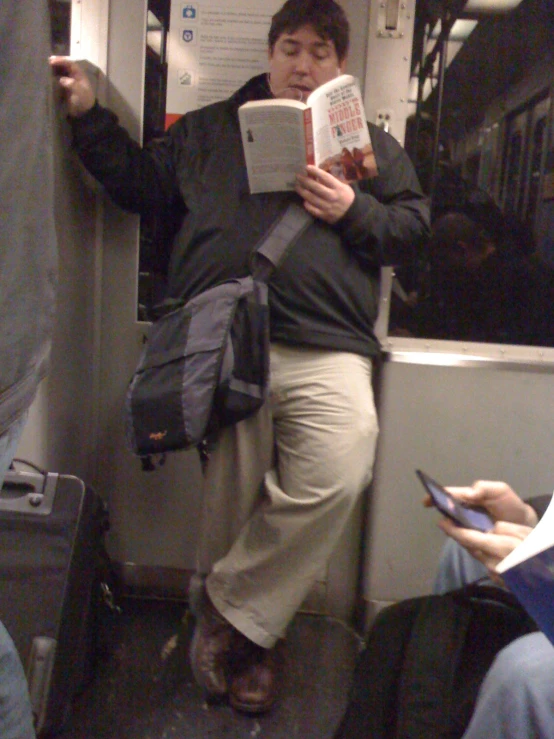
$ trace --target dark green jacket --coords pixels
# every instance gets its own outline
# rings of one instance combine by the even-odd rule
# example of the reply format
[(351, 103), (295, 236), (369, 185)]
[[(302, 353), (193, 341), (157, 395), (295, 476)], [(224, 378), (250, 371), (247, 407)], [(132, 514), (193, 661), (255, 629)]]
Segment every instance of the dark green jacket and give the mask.
[[(264, 74), (249, 81), (229, 99), (186, 114), (169, 129), (166, 135), (141, 149), (118, 124), (115, 115), (97, 105), (84, 116), (73, 121), (74, 145), (86, 166), (121, 207), (141, 214), (154, 212), (175, 226), (167, 297), (185, 300), (225, 279), (247, 275), (251, 250), (295, 194), (287, 193), (249, 194), (237, 114), (238, 106), (248, 100), (269, 97)], [(299, 345), (352, 352), (371, 357), (379, 350), (372, 328), (377, 314), (380, 267), (410, 259), (428, 230), (428, 203), (421, 191), (410, 160), (396, 140), (375, 126), (371, 126), (372, 140), (380, 175), (355, 187), (356, 199), (344, 217), (334, 227), (315, 220), (284, 260), (270, 284), (271, 340)]]

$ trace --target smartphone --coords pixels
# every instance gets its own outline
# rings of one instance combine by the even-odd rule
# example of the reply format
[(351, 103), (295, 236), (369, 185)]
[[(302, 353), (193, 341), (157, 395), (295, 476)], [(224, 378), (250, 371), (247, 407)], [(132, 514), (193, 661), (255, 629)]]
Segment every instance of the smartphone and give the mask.
[(459, 526), (486, 532), (493, 528), (494, 522), (483, 508), (465, 506), (450, 495), (445, 488), (419, 469), (415, 471), (426, 490), (429, 494), (434, 504), (442, 514), (446, 516)]

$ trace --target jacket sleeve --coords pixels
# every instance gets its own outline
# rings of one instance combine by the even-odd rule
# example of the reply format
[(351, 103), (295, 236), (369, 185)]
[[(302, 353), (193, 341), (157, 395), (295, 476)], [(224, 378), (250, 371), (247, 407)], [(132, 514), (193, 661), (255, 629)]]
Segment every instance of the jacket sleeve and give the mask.
[(525, 501), (535, 510), (539, 519), (542, 518), (552, 499), (552, 495), (544, 495), (542, 496), (537, 496)]
[(96, 103), (94, 107), (83, 116), (70, 119), (73, 136), (73, 146), (86, 168), (103, 186), (117, 205), (133, 213), (146, 214), (154, 211), (162, 214), (178, 205), (184, 208), (178, 186), (173, 157), (174, 143), (171, 131), (142, 148), (119, 123), (115, 114)]
[(429, 224), (430, 218), (428, 198), (423, 194), (412, 164), (407, 154), (394, 138), (377, 127), (373, 125), (370, 130), (379, 173), (377, 177), (354, 185), (355, 199), (348, 211), (336, 226), (343, 240), (362, 262), (371, 266), (398, 265), (413, 259), (417, 250), (429, 235)]

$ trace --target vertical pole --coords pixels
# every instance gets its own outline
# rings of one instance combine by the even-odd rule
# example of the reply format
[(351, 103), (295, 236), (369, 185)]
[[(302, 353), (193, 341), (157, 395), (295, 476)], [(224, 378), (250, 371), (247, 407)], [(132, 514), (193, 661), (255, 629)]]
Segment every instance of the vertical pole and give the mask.
[(442, 22), (442, 27), (440, 36), (438, 41), (439, 45), (439, 66), (435, 128), (433, 148), (430, 200), (432, 209), (436, 186), (440, 144), (440, 135), (445, 78), (448, 37), (452, 23), (446, 17)]

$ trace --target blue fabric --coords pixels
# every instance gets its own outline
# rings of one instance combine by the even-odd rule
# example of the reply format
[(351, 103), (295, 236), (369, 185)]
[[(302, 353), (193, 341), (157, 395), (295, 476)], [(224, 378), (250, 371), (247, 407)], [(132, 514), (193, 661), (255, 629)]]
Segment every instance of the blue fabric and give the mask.
[(473, 717), (463, 739), (551, 739), (554, 735), (554, 647), (542, 633), (533, 633), (517, 639), (498, 654), (481, 687)]
[[(35, 739), (32, 713), (25, 675), (16, 649), (8, 633), (0, 621), (0, 739)], [(0, 438), (0, 483), (2, 482), (16, 450), (27, 416), (25, 412)]]
[(485, 578), (489, 580), (488, 584), (492, 584), (488, 577), (488, 572), (484, 565), (470, 555), (465, 549), (449, 538), (443, 549), (434, 585), (433, 592), (437, 594), (442, 594), (456, 589), (465, 585)]
[(0, 738), (5, 739), (34, 739), (33, 719), (25, 675), (15, 647), (8, 633), (0, 621)]
[(9, 427), (7, 431), (0, 436), (0, 486), (16, 452), (19, 441), (29, 413), (25, 412), (22, 416)]
[[(554, 735), (554, 647), (542, 633), (533, 633), (517, 639), (498, 654), (481, 687), (472, 719), (462, 739), (552, 739)], [(453, 540), (448, 540), (443, 551), (435, 584), (435, 592), (443, 593), (486, 576), (486, 569)]]

